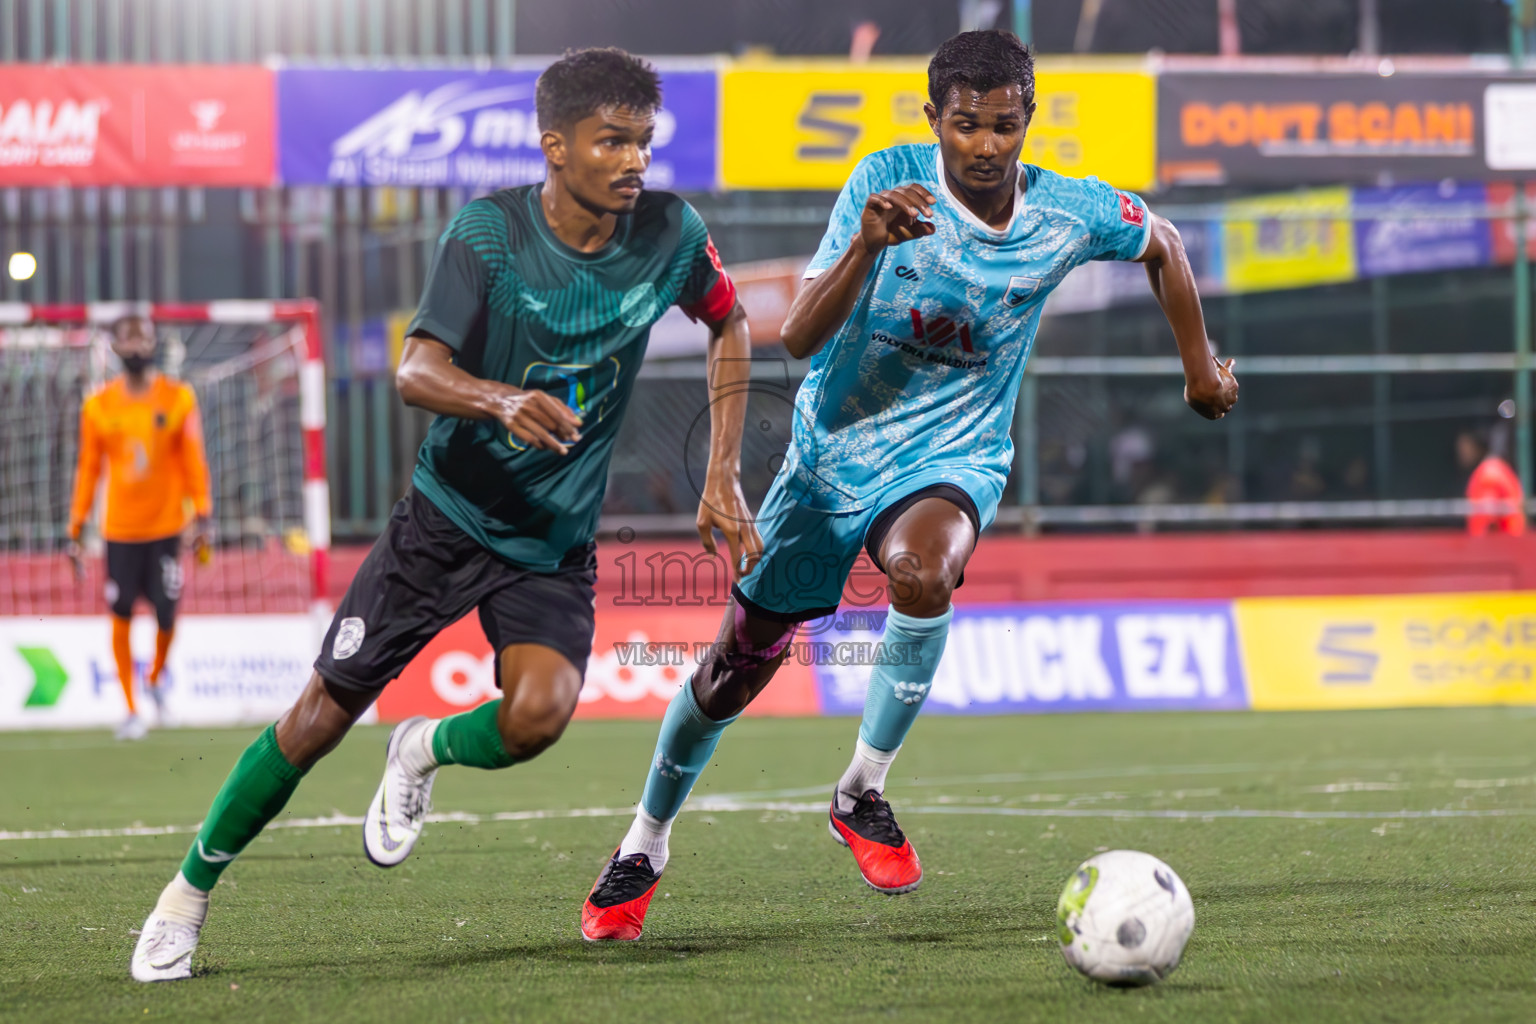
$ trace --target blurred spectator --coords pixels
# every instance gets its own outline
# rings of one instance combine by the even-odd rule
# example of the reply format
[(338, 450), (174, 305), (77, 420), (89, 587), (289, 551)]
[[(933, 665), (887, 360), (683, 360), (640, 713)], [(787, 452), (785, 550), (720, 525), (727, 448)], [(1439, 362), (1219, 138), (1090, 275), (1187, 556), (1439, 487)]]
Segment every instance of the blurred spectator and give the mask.
[(1366, 500), (1372, 498), (1370, 466), (1365, 456), (1357, 455), (1346, 464), (1341, 478), (1342, 496), (1345, 500)]
[(1132, 422), (1120, 430), (1109, 441), (1111, 479), (1116, 488), (1134, 495), (1145, 484), (1144, 475), (1155, 454), (1155, 445), (1151, 434), (1145, 427)]
[(1319, 500), (1327, 489), (1325, 481), (1319, 469), (1321, 454), (1321, 446), (1317, 437), (1310, 435), (1303, 438), (1299, 447), (1297, 462), (1291, 474), (1287, 496), (1288, 500), (1297, 501), (1312, 501)]
[(1465, 497), (1474, 505), (1468, 517), (1468, 532), (1474, 536), (1481, 536), (1493, 531), (1523, 536), (1526, 526), (1523, 489), (1517, 474), (1502, 457), (1490, 450), (1489, 444), (1474, 432), (1464, 431), (1456, 439), (1457, 460), (1462, 469), (1471, 471)]
[(1221, 471), (1214, 476), (1202, 499), (1204, 505), (1225, 506), (1241, 502), (1243, 498), (1242, 481), (1237, 475), (1229, 471)]

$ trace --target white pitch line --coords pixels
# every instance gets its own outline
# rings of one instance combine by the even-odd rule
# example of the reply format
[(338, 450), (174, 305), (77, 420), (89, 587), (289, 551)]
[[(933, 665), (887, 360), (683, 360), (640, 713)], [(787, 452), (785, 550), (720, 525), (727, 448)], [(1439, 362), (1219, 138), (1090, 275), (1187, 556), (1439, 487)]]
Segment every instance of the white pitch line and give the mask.
[[(903, 806), (903, 814), (1100, 819), (1144, 819), (1197, 821), (1221, 819), (1380, 820), (1536, 817), (1536, 808), (1484, 809), (1447, 809), (1376, 811), (1256, 809), (1231, 808), (1204, 810), (1164, 809), (1110, 809), (991, 807), (944, 805)], [(634, 813), (633, 807), (595, 807), (557, 810), (531, 810), (478, 814), (463, 812), (430, 814), (427, 821), (438, 824), (477, 824), (518, 821), (629, 817)], [(0, 841), (146, 837), (196, 833), (201, 824), (112, 828), (0, 831)], [(706, 798), (685, 808), (694, 813), (720, 813), (765, 812), (817, 814), (826, 813), (827, 804), (774, 801), (734, 801)], [(363, 817), (337, 814), (331, 816), (280, 820), (267, 825), (267, 830), (361, 826)]]

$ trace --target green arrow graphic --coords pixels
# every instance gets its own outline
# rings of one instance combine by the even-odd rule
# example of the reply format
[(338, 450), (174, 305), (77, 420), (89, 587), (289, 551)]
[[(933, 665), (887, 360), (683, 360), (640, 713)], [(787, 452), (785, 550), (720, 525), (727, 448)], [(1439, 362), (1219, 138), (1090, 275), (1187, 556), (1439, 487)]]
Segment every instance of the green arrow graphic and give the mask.
[(17, 652), (28, 664), (33, 672), (35, 680), (33, 688), (25, 702), (23, 707), (50, 707), (57, 703), (68, 682), (68, 674), (50, 649), (42, 647), (17, 647)]

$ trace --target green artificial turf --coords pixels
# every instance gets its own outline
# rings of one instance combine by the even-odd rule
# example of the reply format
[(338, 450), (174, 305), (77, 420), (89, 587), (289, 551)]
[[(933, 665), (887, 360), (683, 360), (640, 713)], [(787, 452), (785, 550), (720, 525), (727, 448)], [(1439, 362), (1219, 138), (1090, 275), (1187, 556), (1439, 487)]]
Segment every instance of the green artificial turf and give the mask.
[[(268, 830), (228, 871), (214, 893), (192, 980), (146, 987), (128, 980), (134, 930), (179, 862), (190, 835), (12, 838), (17, 832), (195, 824), (253, 730), (156, 733), (140, 744), (116, 744), (102, 734), (0, 734), (0, 1018), (18, 1021), (142, 1020), (313, 1021), (366, 1020), (755, 1021), (1536, 1021), (1536, 716), (1525, 710), (1103, 715), (922, 719), (894, 768), (888, 792), (926, 867), (920, 890), (893, 899), (862, 886), (848, 853), (828, 838), (823, 804), (855, 737), (852, 720), (745, 720), (732, 728), (673, 835), (673, 855), (638, 944), (588, 946), (576, 931), (583, 896), (623, 831), (655, 739), (655, 723), (578, 723), (540, 760), (497, 773), (445, 768), (433, 796), (437, 811), (476, 817), (432, 824), (409, 862), (388, 872), (365, 861), (356, 824)], [(1055, 901), (1072, 868), (1100, 848), (1141, 848), (1171, 863), (1192, 891), (1198, 920), (1182, 966), (1164, 985), (1130, 992), (1100, 988), (1067, 968), (1053, 939)], [(362, 727), (306, 778), (281, 821), (361, 815), (377, 783), (386, 731)], [(1482, 816), (1414, 817), (1397, 812), (1434, 810)]]

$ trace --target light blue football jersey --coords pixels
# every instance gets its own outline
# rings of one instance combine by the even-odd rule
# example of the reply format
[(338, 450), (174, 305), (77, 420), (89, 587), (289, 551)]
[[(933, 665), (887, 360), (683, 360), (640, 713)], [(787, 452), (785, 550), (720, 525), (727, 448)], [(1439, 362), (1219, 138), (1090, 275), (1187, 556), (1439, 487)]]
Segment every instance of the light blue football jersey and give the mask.
[(820, 247), (805, 274), (810, 278), (832, 266), (860, 228), (861, 212), (869, 194), (916, 181), (935, 194), (933, 235), (882, 250), (849, 318), (815, 357), (797, 396), (794, 431), (781, 482), (795, 500), (832, 513), (865, 509), (895, 486), (907, 492), (939, 482), (953, 482), (989, 512), (1001, 497), (1014, 456), (1010, 432), (1022, 374), (1038, 327), (1045, 298), (1072, 269), (1090, 260), (1135, 260), (1146, 250), (1151, 224), (1144, 201), (1093, 178), (1071, 178), (1031, 165), (1023, 165), (1013, 218), (1006, 228), (994, 231), (963, 206), (947, 189), (937, 144), (898, 146), (871, 154), (857, 165), (835, 206)]

